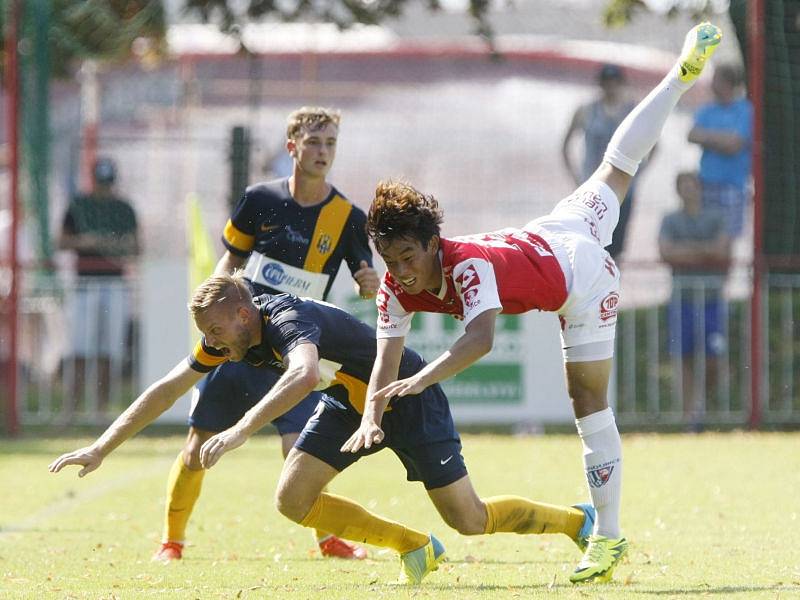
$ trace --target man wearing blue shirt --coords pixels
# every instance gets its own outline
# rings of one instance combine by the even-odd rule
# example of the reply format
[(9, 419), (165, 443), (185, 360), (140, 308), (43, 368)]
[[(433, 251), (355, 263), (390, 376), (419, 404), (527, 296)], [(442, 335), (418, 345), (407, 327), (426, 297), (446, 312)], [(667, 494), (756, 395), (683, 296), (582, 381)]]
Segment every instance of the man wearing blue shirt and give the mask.
[(726, 216), (728, 234), (734, 239), (742, 233), (744, 209), (748, 196), (748, 188), (751, 172), (751, 153), (753, 112), (751, 103), (742, 94), (742, 75), (739, 69), (731, 65), (721, 65), (715, 71), (711, 84), (714, 100), (700, 108), (696, 115), (695, 123), (688, 137), (689, 141), (700, 145), (703, 151), (700, 163), (699, 175), (703, 188), (703, 204), (707, 208), (720, 210)]

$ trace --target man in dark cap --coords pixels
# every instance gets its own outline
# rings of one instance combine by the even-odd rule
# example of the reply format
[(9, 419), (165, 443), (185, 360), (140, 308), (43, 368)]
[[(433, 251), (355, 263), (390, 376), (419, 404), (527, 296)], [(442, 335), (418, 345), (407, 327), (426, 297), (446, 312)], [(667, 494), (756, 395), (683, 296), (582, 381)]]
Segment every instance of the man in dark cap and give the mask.
[[(139, 252), (136, 214), (131, 204), (116, 193), (117, 168), (113, 160), (103, 157), (96, 161), (93, 170), (93, 187), (90, 193), (76, 195), (70, 203), (63, 221), (59, 248), (75, 252), (77, 277), (72, 298), (70, 323), (72, 350), (72, 364), (65, 362), (65, 374), (74, 381), (70, 405), (65, 413), (67, 420), (79, 399), (84, 398), (84, 410), (90, 410), (107, 406), (111, 395), (110, 386), (112, 372), (119, 381), (127, 351), (127, 336), (130, 319), (130, 290), (125, 278), (126, 269)], [(90, 373), (97, 381), (85, 387), (85, 379)]]

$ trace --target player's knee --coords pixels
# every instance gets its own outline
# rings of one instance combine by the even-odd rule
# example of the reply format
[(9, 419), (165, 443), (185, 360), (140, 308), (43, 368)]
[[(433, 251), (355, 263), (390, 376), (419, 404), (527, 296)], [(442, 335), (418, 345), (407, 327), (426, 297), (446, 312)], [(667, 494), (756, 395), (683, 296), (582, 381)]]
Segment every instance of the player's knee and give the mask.
[(476, 511), (469, 511), (453, 510), (441, 515), (447, 524), (447, 525), (454, 529), (461, 535), (478, 535), (484, 533), (485, 523), (485, 517), (482, 518)]
[(297, 523), (302, 522), (311, 508), (313, 502), (309, 502), (300, 495), (294, 492), (291, 487), (279, 487), (276, 492), (274, 501), (276, 509), (285, 517)]
[(606, 394), (584, 388), (578, 390), (570, 390), (570, 397), (572, 401), (574, 414), (583, 416), (603, 410), (607, 407), (607, 398)]
[(200, 461), (200, 450), (203, 443), (213, 435), (213, 432), (208, 432), (191, 428), (182, 452), (184, 464), (189, 470), (201, 470), (203, 467)]

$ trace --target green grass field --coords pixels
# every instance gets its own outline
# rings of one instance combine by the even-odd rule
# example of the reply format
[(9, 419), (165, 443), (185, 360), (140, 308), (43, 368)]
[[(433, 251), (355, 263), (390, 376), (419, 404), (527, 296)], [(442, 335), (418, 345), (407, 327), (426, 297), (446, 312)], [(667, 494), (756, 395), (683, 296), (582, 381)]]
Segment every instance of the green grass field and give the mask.
[[(280, 466), (277, 437), (259, 437), (224, 458), (208, 475), (189, 530), (190, 543), (181, 562), (165, 565), (149, 561), (160, 536), (166, 475), (183, 439), (140, 437), (120, 447), (99, 470), (80, 480), (75, 467), (53, 476), (46, 467), (56, 455), (84, 444), (86, 440), (46, 440), (0, 441), (0, 598), (307, 598), (311, 599), (404, 598), (694, 598), (800, 598), (800, 433), (695, 435), (626, 435), (623, 525), (632, 547), (628, 558), (618, 569), (613, 585), (573, 587), (567, 577), (580, 555), (570, 540), (559, 536), (460, 536), (441, 522), (420, 484), (406, 483), (399, 461), (388, 451), (361, 461), (334, 482), (333, 491), (355, 498), (374, 511), (436, 534), (447, 547), (449, 562), (416, 589), (391, 586), (399, 570), (394, 553), (370, 548), (370, 559), (359, 563), (322, 559), (315, 551), (310, 532), (278, 515), (271, 502)], [(587, 499), (580, 466), (581, 449), (577, 436), (514, 437), (490, 435), (466, 435), (464, 455), (480, 496), (510, 493), (556, 503), (573, 503)]]

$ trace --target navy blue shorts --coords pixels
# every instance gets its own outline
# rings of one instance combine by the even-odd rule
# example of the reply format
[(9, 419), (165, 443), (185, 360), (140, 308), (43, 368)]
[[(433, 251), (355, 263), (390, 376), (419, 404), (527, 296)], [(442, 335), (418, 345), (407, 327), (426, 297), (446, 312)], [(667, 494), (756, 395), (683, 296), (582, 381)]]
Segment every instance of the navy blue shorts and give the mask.
[[(188, 420), (189, 425), (198, 429), (214, 432), (220, 432), (236, 424), (246, 412), (264, 397), (281, 376), (281, 372), (271, 368), (258, 368), (243, 362), (227, 362), (213, 370), (197, 386), (198, 399), (192, 410)], [(301, 432), (323, 395), (319, 392), (313, 392), (286, 413), (272, 422), (281, 435)]]
[(368, 450), (362, 448), (358, 453), (341, 452), (340, 448), (359, 427), (362, 417), (349, 402), (347, 390), (339, 384), (325, 390), (324, 397), (296, 443), (295, 447), (321, 460), (341, 472), (362, 457), (388, 447), (398, 456), (406, 469), (408, 481), (421, 481), (428, 490), (444, 487), (468, 475), (461, 451), (460, 437), (456, 431), (446, 396), (439, 385), (430, 386), (421, 395), (398, 398), (392, 403), (392, 409), (384, 414), (381, 426), (385, 434), (384, 440)]

